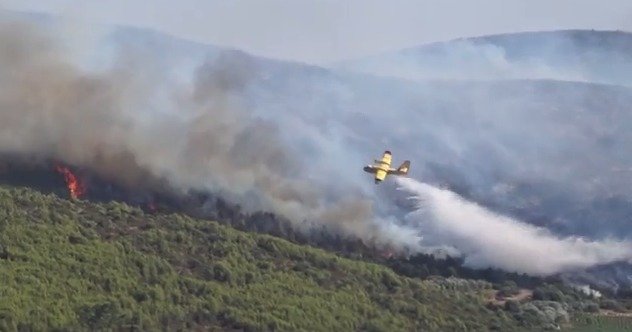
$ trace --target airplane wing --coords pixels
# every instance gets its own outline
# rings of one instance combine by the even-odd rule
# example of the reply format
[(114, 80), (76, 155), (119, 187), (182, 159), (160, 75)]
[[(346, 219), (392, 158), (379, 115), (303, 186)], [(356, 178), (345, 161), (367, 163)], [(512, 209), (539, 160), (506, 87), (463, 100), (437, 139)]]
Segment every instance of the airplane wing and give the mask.
[(363, 170), (366, 172), (371, 173), (375, 173), (377, 170), (374, 166), (370, 165), (368, 165), (363, 168)]

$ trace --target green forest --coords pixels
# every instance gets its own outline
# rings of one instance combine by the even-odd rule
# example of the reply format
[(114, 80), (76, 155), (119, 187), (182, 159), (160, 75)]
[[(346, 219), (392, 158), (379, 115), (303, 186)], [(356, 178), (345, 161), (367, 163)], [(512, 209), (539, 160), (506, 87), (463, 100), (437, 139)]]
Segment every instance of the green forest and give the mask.
[[(525, 304), (508, 302), (503, 306), (489, 306), (487, 299), (496, 286), (491, 282), (440, 277), (422, 279), (404, 276), (383, 265), (341, 257), (318, 248), (293, 243), (269, 235), (240, 231), (216, 222), (174, 214), (150, 214), (122, 203), (97, 203), (65, 199), (24, 188), (0, 187), (0, 331), (31, 330), (193, 330), (292, 331), (466, 331), (551, 329), (568, 321), (567, 312), (572, 312), (572, 303), (587, 303), (578, 294), (543, 288), (542, 294), (559, 294), (559, 299), (545, 298)], [(504, 291), (511, 292), (516, 283), (508, 282)]]

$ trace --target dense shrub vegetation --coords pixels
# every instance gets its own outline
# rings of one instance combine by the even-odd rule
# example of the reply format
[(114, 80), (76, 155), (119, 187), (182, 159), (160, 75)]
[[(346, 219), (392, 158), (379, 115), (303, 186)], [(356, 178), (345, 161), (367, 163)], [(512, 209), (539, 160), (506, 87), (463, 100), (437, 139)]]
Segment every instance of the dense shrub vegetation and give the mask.
[(471, 281), (467, 287), (452, 287), (450, 279), (439, 281), (413, 279), (400, 276), (384, 266), (338, 257), (319, 249), (298, 245), (270, 236), (241, 232), (216, 223), (177, 215), (150, 215), (120, 203), (99, 204), (70, 201), (24, 189), (0, 188), (0, 330), (86, 329), (125, 328), (154, 329), (231, 328), (247, 330), (365, 330), (369, 331), (424, 330), (516, 330), (517, 322), (507, 311), (486, 309), (483, 297), (490, 284)]

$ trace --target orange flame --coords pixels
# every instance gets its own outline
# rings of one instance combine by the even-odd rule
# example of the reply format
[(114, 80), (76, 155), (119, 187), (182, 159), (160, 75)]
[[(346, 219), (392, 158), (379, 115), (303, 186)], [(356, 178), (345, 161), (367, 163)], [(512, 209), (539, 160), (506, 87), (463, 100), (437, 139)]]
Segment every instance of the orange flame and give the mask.
[(56, 171), (64, 175), (64, 178), (71, 197), (75, 199), (79, 198), (85, 194), (86, 189), (78, 178), (73, 174), (69, 168), (60, 165), (56, 165), (55, 168)]

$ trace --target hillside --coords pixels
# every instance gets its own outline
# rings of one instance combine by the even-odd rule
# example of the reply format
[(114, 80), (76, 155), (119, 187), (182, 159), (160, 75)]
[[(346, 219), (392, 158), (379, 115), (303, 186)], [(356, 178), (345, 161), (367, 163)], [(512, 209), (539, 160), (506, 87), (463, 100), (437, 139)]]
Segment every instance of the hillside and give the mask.
[[(360, 330), (364, 331), (427, 330), (538, 330), (562, 327), (600, 326), (606, 318), (591, 316), (599, 307), (615, 314), (628, 315), (621, 305), (610, 300), (594, 302), (579, 292), (550, 285), (538, 286), (534, 291), (520, 290), (511, 282), (493, 286), (489, 282), (433, 276), (425, 280), (404, 277), (381, 265), (343, 258), (313, 247), (296, 245), (275, 237), (239, 231), (217, 223), (178, 215), (149, 214), (121, 203), (96, 204), (85, 201), (68, 200), (23, 188), (0, 187), (0, 277), (4, 281), (0, 286), (0, 330), (85, 329), (119, 329), (126, 328), (184, 330), (198, 329), (213, 330)], [(619, 324), (628, 324), (623, 316)]]
[(101, 204), (69, 201), (25, 189), (1, 188), (0, 193), (0, 292), (0, 326), (4, 329), (32, 329), (121, 328), (133, 326), (144, 329), (163, 327), (170, 329), (214, 328), (256, 330), (268, 329), (283, 330), (450, 330), (454, 329), (483, 330), (493, 325), (504, 330), (517, 328), (517, 321), (503, 311), (491, 311), (484, 307), (484, 291), (490, 286), (481, 282), (458, 282), (462, 287), (449, 287), (450, 282), (424, 281), (401, 277), (384, 267), (340, 258), (320, 250), (295, 245), (273, 237), (240, 232), (213, 222), (192, 219), (177, 215), (149, 215), (119, 203)]

